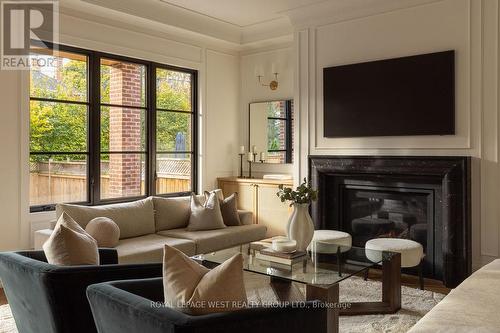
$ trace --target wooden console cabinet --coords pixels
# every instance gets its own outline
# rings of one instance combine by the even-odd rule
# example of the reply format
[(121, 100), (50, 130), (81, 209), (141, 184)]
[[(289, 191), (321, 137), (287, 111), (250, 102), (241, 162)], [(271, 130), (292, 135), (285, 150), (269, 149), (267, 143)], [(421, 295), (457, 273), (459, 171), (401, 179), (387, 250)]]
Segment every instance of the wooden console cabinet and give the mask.
[(228, 177), (226, 178), (218, 178), (218, 186), (222, 189), (224, 196), (228, 196), (235, 192), (238, 192), (238, 208), (253, 212), (254, 223), (265, 225), (267, 228), (267, 236), (270, 237), (278, 235), (286, 235), (285, 228), (292, 210), (288, 203), (282, 203), (276, 194), (280, 184), (287, 186), (293, 186), (293, 180), (275, 180)]

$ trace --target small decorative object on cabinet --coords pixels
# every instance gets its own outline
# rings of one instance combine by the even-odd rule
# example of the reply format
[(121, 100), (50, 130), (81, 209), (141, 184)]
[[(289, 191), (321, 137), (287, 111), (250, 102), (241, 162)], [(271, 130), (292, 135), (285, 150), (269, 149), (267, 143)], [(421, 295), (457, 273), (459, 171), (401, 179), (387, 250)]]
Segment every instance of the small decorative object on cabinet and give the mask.
[(313, 189), (305, 178), (304, 182), (294, 190), (288, 187), (280, 185), (277, 194), (281, 201), (282, 202), (291, 201), (290, 207), (291, 206), (295, 207), (293, 213), (288, 222), (286, 229), (288, 238), (296, 241), (297, 247), (297, 251), (305, 251), (313, 238), (314, 232), (314, 225), (311, 217), (309, 213), (309, 204), (317, 199), (317, 191)]
[(256, 179), (230, 177), (218, 178), (218, 186), (223, 192), (224, 196), (228, 196), (235, 192), (238, 192), (238, 209), (251, 211), (253, 214), (254, 223), (265, 225), (267, 229), (266, 237), (281, 236), (286, 236), (286, 225), (292, 211), (288, 204), (282, 202), (275, 194), (281, 183), (285, 186), (293, 186), (293, 180), (273, 179)]

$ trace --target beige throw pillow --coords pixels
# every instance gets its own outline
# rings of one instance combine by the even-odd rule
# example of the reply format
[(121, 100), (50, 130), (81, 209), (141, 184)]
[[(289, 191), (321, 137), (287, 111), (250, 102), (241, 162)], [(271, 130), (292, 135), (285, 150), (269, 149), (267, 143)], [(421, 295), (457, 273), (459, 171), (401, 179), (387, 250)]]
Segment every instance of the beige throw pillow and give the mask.
[(236, 192), (232, 194), (226, 198), (223, 197), (222, 190), (218, 189), (210, 192), (205, 191), (205, 197), (208, 198), (211, 193), (215, 193), (219, 199), (220, 208), (223, 219), (224, 224), (227, 226), (238, 226), (242, 225), (238, 212), (237, 207), (237, 194)]
[(180, 251), (165, 244), (164, 252), (163, 273), (164, 295), (166, 304), (188, 314), (197, 315), (238, 310), (246, 306), (247, 300), (243, 277), (243, 256), (239, 253), (215, 268), (210, 270), (200, 265)]
[(96, 241), (67, 214), (63, 213), (58, 220), (54, 229), (50, 237), (43, 245), (43, 249), (49, 264), (65, 266), (78, 265), (99, 265), (99, 259), (98, 246)]
[(99, 247), (107, 247), (112, 248), (117, 246), (120, 238), (120, 230), (118, 226), (112, 219), (105, 217), (98, 217), (93, 219), (89, 222), (85, 228), (85, 231), (96, 240)]
[(187, 230), (190, 231), (211, 230), (225, 228), (220, 208), (220, 204), (216, 194), (212, 192), (208, 197), (205, 203), (201, 204), (198, 199), (194, 194), (191, 197), (191, 204), (190, 202), (191, 213)]

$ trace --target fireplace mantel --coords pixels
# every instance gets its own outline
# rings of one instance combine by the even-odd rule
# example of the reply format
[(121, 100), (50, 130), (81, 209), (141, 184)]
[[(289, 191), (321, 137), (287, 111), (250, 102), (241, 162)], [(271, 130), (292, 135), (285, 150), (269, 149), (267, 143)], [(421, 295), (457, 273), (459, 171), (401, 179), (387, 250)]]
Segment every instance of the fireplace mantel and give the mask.
[(336, 213), (334, 207), (335, 198), (339, 195), (333, 186), (328, 186), (334, 178), (339, 179), (351, 176), (376, 181), (386, 181), (393, 184), (402, 183), (433, 183), (438, 185), (437, 202), (436, 208), (439, 212), (440, 217), (438, 235), (441, 239), (436, 239), (436, 244), (440, 244), (439, 252), (441, 257), (436, 259), (441, 263), (443, 283), (449, 287), (454, 287), (464, 280), (471, 272), (471, 228), (470, 205), (470, 157), (452, 157), (394, 156), (309, 156), (309, 177), (313, 186), (319, 189), (319, 199), (310, 207), (316, 229), (330, 228), (332, 218)]

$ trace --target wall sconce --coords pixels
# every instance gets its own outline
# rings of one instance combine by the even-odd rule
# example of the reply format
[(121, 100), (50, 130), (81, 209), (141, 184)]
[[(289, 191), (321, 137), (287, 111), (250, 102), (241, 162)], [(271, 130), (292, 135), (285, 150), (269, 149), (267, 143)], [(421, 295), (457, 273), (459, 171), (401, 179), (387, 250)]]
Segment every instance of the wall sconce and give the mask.
[(278, 86), (278, 73), (276, 69), (275, 64), (272, 64), (272, 72), (274, 76), (274, 80), (271, 80), (269, 84), (263, 83), (262, 80), (264, 76), (263, 73), (256, 68), (256, 75), (258, 79), (258, 82), (263, 86), (268, 86), (272, 91), (277, 90)]

